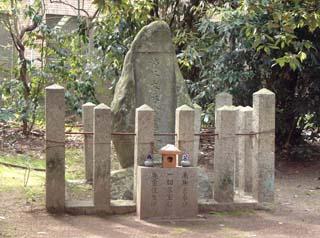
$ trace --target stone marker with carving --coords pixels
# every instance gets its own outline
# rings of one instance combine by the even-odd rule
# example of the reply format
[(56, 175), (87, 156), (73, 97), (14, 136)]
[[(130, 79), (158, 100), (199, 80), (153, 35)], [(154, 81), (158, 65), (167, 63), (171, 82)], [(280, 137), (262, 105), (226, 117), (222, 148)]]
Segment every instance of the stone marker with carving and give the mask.
[[(116, 86), (114, 98), (112, 102), (111, 108), (113, 115), (113, 131), (122, 132), (134, 132), (135, 109), (146, 103), (155, 110), (155, 132), (160, 133), (174, 132), (175, 126), (175, 107), (185, 104), (192, 106), (191, 100), (187, 92), (185, 83), (178, 66), (169, 26), (163, 21), (156, 21), (142, 28), (135, 38), (125, 58), (122, 74)], [(113, 141), (121, 166), (126, 167), (133, 165), (134, 138), (129, 136), (125, 138), (120, 136), (114, 136)], [(162, 136), (156, 138), (156, 146), (158, 149), (162, 146), (169, 143), (174, 144), (174, 136)]]
[(188, 168), (179, 167), (175, 168), (149, 168), (140, 166), (138, 167), (137, 198), (137, 214), (140, 219), (179, 219), (192, 218), (196, 217), (198, 213), (197, 188), (197, 168), (188, 167)]

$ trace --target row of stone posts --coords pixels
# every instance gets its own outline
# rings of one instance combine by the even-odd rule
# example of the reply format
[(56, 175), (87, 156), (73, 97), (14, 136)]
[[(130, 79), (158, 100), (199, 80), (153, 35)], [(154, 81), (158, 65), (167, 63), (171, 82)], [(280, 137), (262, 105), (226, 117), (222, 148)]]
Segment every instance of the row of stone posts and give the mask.
[[(111, 188), (110, 180), (111, 128), (111, 112), (110, 108), (103, 104), (97, 106), (91, 103), (87, 103), (82, 106), (83, 113), (82, 116), (84, 135), (85, 171), (87, 181), (93, 183), (93, 205), (95, 212), (109, 212), (111, 198), (110, 194)], [(46, 206), (49, 212), (61, 212), (65, 210), (68, 205), (65, 200), (66, 185), (65, 176), (65, 109), (64, 88), (58, 85), (52, 85), (46, 88)], [(136, 109), (135, 130), (135, 147), (134, 156), (135, 160), (134, 173), (134, 198), (136, 198), (136, 178), (137, 166), (142, 165), (148, 155), (154, 153), (154, 146), (155, 136), (154, 125), (155, 113), (153, 109), (146, 105), (143, 105)], [(193, 166), (197, 166), (197, 158), (199, 142), (199, 136), (195, 136), (195, 131), (199, 133), (200, 127), (200, 110), (196, 111), (188, 106), (184, 105), (176, 109), (176, 146), (191, 156)]]
[[(263, 89), (253, 94), (253, 107), (236, 107), (232, 105), (232, 96), (226, 93), (219, 94), (216, 98), (216, 135), (214, 157), (214, 198), (217, 202), (226, 203), (234, 202), (236, 191), (240, 194), (250, 193), (260, 203), (272, 203), (274, 199), (274, 161), (275, 119), (275, 95), (267, 89)], [(85, 156), (86, 180), (93, 183), (93, 205), (96, 212), (110, 212), (111, 195), (110, 197), (111, 186), (110, 182), (111, 126), (112, 117), (110, 108), (103, 104), (97, 106), (91, 103), (85, 103), (83, 107), (83, 121), (85, 136)], [(46, 88), (46, 206), (49, 211), (56, 212), (64, 211), (66, 206), (65, 199), (65, 113), (64, 88), (58, 85), (53, 85)], [(155, 111), (145, 104), (136, 109), (135, 122), (134, 175), (134, 200), (136, 199), (137, 173), (138, 166), (142, 166), (148, 155), (154, 152), (155, 133), (154, 129)], [(191, 166), (197, 166), (199, 143), (199, 126), (196, 122), (200, 119), (200, 112), (198, 108), (193, 109), (188, 106), (184, 105), (176, 109), (175, 134), (176, 138), (175, 143), (178, 148), (191, 156)]]
[[(96, 106), (93, 104), (84, 104), (84, 129), (87, 133), (85, 137), (86, 177), (89, 181), (93, 181), (93, 206), (96, 213), (105, 212), (110, 212), (111, 186), (110, 182), (111, 144), (111, 112), (110, 108), (103, 104)], [(62, 212), (66, 209), (65, 196), (65, 109), (64, 88), (58, 85), (52, 85), (46, 88), (46, 179), (46, 207), (49, 212)]]
[(263, 89), (253, 94), (253, 107), (238, 107), (232, 106), (232, 96), (227, 93), (222, 93), (216, 96), (216, 116), (215, 120), (216, 130), (216, 135), (214, 157), (214, 199), (218, 202), (234, 202), (236, 189), (241, 194), (250, 193), (261, 204), (269, 204), (274, 202), (274, 168), (275, 158), (274, 154), (275, 146), (275, 94), (266, 89)]
[[(143, 166), (144, 162), (148, 155), (154, 153), (154, 144), (155, 140), (154, 133), (154, 125), (155, 113), (153, 109), (147, 105), (143, 105), (136, 109), (135, 122), (134, 167), (134, 201), (136, 198), (137, 174), (137, 170), (138, 166)], [(190, 107), (186, 105), (184, 105), (176, 109), (176, 113), (175, 132), (176, 136), (175, 145), (182, 151), (191, 155), (191, 162), (192, 166), (196, 166), (198, 156), (194, 156), (195, 153), (198, 153), (198, 148), (195, 147), (199, 144), (199, 139), (194, 138), (196, 137), (194, 131), (198, 128), (195, 122), (195, 110)], [(200, 122), (200, 112), (198, 117)]]

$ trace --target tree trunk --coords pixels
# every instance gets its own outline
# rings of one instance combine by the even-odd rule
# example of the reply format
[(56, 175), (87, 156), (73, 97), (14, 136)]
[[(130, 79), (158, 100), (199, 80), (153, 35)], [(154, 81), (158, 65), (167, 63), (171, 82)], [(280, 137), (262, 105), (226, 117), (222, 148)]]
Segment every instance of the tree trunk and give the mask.
[(28, 114), (30, 109), (30, 88), (28, 84), (27, 71), (27, 62), (25, 56), (25, 50), (23, 46), (19, 51), (20, 67), (19, 76), (19, 80), (22, 82), (24, 90), (24, 97), (25, 105), (22, 107), (24, 107), (22, 111), (22, 120), (23, 134), (27, 136), (28, 136), (29, 132), (28, 127), (29, 122), (28, 118)]

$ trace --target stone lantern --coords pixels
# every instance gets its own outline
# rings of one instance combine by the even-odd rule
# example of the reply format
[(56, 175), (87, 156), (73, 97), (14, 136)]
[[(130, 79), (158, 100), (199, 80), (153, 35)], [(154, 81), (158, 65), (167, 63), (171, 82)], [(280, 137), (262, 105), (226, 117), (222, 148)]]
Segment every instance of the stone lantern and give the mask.
[(162, 157), (162, 167), (165, 168), (176, 168), (178, 164), (178, 155), (182, 153), (180, 150), (173, 145), (171, 144), (167, 144), (167, 145), (163, 147), (160, 149), (160, 153)]

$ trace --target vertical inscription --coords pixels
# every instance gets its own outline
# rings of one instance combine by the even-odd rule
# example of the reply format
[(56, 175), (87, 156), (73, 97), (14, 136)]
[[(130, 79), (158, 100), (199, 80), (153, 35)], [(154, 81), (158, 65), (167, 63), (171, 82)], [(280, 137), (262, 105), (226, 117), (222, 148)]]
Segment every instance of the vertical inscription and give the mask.
[(138, 167), (137, 206), (137, 213), (140, 218), (180, 218), (195, 217), (198, 211), (197, 186), (197, 168), (161, 168), (155, 167), (151, 168), (140, 166)]
[(172, 175), (174, 174), (170, 173), (167, 173), (167, 205), (168, 207), (172, 207), (173, 205), (173, 190), (174, 180)]
[(183, 197), (182, 195), (183, 200), (182, 203), (183, 207), (187, 206), (188, 204), (188, 176), (187, 172), (184, 172), (182, 176), (182, 187)]
[[(161, 79), (161, 75), (159, 67), (160, 65), (160, 60), (156, 55), (152, 55), (150, 62), (150, 65), (152, 77), (150, 77), (151, 81), (149, 85), (149, 88), (148, 93), (150, 97), (152, 102), (152, 106), (156, 113), (160, 113), (161, 111), (160, 97), (161, 91), (161, 87), (160, 82), (162, 81)], [(160, 124), (160, 118), (158, 115), (155, 119), (155, 130), (159, 132)], [(157, 144), (162, 146), (161, 141), (161, 139), (157, 138)]]
[[(156, 55), (152, 56), (150, 63), (151, 64), (150, 66), (152, 73), (153, 77), (150, 78), (152, 79), (151, 81), (149, 89), (149, 94), (152, 100), (153, 106), (156, 112), (160, 112), (160, 97), (161, 89), (160, 84), (161, 80), (161, 76), (159, 68), (160, 62), (160, 60)], [(158, 125), (159, 127), (159, 122), (157, 123), (156, 124), (156, 129)]]
[[(155, 52), (141, 53), (143, 52), (137, 54), (137, 58), (134, 62), (136, 83), (136, 102), (137, 106), (146, 104), (155, 110), (155, 132), (174, 132), (174, 118), (177, 101), (176, 94), (175, 70), (174, 65), (174, 53)], [(169, 143), (174, 143), (174, 137), (170, 136), (160, 136), (155, 138), (155, 148), (159, 149), (163, 146)]]
[(159, 177), (157, 173), (156, 172), (152, 172), (151, 183), (152, 181), (151, 194), (151, 206), (156, 206), (158, 202), (157, 199), (158, 193)]

